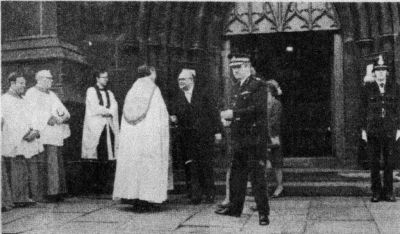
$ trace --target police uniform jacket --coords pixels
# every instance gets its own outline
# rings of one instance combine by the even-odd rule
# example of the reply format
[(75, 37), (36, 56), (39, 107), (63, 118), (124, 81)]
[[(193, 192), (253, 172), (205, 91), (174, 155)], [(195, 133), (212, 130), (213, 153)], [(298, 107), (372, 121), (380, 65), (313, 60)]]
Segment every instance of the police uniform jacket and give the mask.
[(400, 129), (400, 115), (400, 101), (399, 96), (400, 98), (399, 86), (395, 82), (391, 82), (387, 79), (385, 86), (385, 93), (381, 95), (379, 87), (377, 82), (367, 83), (364, 87), (362, 91), (362, 102), (361, 107), (362, 125), (362, 129), (366, 130), (367, 134), (370, 135), (384, 134), (389, 137), (395, 137), (396, 131), (398, 129)]
[(238, 147), (248, 147), (255, 146), (259, 152), (256, 157), (260, 158), (267, 145), (267, 89), (264, 81), (254, 76), (250, 76), (241, 86), (239, 81), (234, 87), (233, 92), (233, 103), (232, 107), (233, 113), (232, 126), (232, 137)]

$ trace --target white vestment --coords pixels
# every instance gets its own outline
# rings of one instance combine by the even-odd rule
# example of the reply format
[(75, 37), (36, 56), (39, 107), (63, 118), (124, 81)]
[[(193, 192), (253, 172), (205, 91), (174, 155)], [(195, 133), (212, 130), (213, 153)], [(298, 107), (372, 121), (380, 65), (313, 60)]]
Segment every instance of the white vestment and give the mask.
[[(91, 87), (87, 90), (86, 97), (86, 106), (82, 140), (82, 158), (91, 159), (97, 159), (97, 148), (102, 131), (106, 126), (107, 138), (108, 160), (115, 159), (112, 149), (111, 137), (110, 136), (110, 131), (112, 131), (114, 135), (114, 152), (118, 152), (117, 151), (119, 136), (118, 107), (118, 105), (112, 92), (108, 90), (110, 104), (109, 108), (106, 108), (107, 102), (106, 91), (100, 91), (101, 97), (102, 95), (103, 105), (99, 105), (99, 99), (97, 95), (95, 87)], [(104, 117), (105, 114), (111, 114), (113, 117)]]
[[(124, 116), (121, 122), (120, 141), (119, 148), (117, 152), (117, 161), (113, 197), (115, 199), (138, 199), (155, 203), (161, 203), (167, 199), (168, 179), (169, 145), (169, 116), (159, 88), (148, 78), (142, 78), (137, 80), (129, 91), (126, 97), (123, 110)], [(138, 117), (140, 121), (135, 121)], [(135, 122), (133, 125), (131, 121)]]
[(29, 131), (29, 129), (33, 129), (31, 117), (31, 112), (29, 104), (25, 99), (16, 97), (7, 93), (1, 96), (2, 133), (2, 146), (1, 150), (2, 156), (13, 157), (19, 155), (23, 155), (27, 158), (31, 158), (33, 156), (38, 154), (43, 151), (43, 146), (40, 141), (41, 140), (36, 139), (30, 142), (23, 140), (23, 138)]
[(70, 114), (59, 98), (58, 98), (54, 92), (50, 91), (48, 93), (41, 91), (35, 87), (31, 87), (26, 93), (25, 99), (29, 101), (32, 107), (32, 112), (31, 117), (34, 123), (34, 129), (39, 130), (40, 134), (40, 139), (42, 144), (46, 145), (63, 146), (64, 140), (70, 136), (71, 132), (68, 124), (55, 124), (53, 127), (47, 124), (51, 116), (55, 116), (61, 123), (63, 119), (70, 119)]

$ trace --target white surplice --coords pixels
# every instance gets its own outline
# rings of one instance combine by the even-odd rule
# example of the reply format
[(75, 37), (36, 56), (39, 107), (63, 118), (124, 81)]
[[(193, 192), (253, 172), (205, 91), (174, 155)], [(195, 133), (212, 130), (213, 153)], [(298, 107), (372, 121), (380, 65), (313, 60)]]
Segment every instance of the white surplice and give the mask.
[[(102, 131), (106, 126), (107, 138), (108, 160), (116, 159), (114, 153), (113, 155), (110, 133), (111, 130), (114, 135), (114, 152), (117, 152), (119, 137), (118, 106), (118, 105), (113, 94), (110, 90), (104, 91), (100, 91), (104, 105), (100, 105), (98, 96), (94, 87), (90, 87), (87, 91), (86, 96), (86, 106), (84, 123), (82, 141), (82, 158), (91, 159), (97, 159), (97, 148)], [(107, 100), (105, 92), (108, 92), (110, 101), (110, 107), (106, 109)], [(106, 114), (111, 114), (113, 117), (102, 117)]]
[(33, 126), (31, 118), (31, 111), (29, 103), (23, 98), (16, 97), (7, 93), (1, 96), (2, 133), (2, 146), (1, 150), (2, 156), (13, 157), (18, 155), (22, 155), (26, 158), (30, 158), (33, 156), (38, 154), (43, 151), (43, 147), (39, 139), (36, 139), (31, 142), (26, 142), (23, 138)]
[[(120, 140), (119, 148), (117, 152), (117, 161), (113, 195), (113, 199), (138, 199), (155, 203), (161, 203), (167, 199), (168, 179), (169, 145), (169, 117), (166, 106), (160, 92), (159, 88), (148, 78), (142, 78), (137, 80), (129, 91), (125, 100), (124, 107), (124, 116), (121, 123)], [(134, 116), (139, 117), (142, 113), (146, 113), (144, 118), (134, 124), (128, 123)], [(151, 97), (150, 105), (148, 104)]]
[(47, 124), (51, 116), (54, 116), (60, 120), (69, 118), (70, 114), (59, 98), (58, 98), (54, 92), (50, 91), (48, 93), (41, 91), (36, 87), (32, 87), (26, 92), (25, 99), (30, 102), (32, 108), (32, 112), (30, 116), (33, 120), (34, 125), (34, 129), (39, 130), (40, 134), (40, 141), (44, 144), (52, 145), (57, 146), (63, 146), (64, 140), (70, 136), (71, 132), (68, 124), (55, 124), (53, 127)]

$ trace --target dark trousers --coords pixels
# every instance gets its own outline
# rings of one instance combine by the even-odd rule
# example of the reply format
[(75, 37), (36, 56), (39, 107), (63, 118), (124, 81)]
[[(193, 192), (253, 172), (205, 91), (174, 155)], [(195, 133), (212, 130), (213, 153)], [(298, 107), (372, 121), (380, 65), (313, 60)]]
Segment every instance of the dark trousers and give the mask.
[[(372, 192), (376, 195), (382, 195), (391, 194), (393, 191), (393, 166), (392, 153), (394, 144), (394, 140), (385, 134), (378, 134), (374, 135), (368, 135), (368, 149), (370, 162), (371, 182), (371, 186)], [(383, 167), (384, 171), (383, 180), (383, 187), (381, 181), (380, 171), (381, 165), (380, 166), (381, 152), (383, 156)]]
[(261, 160), (247, 160), (250, 158), (254, 158), (254, 154), (258, 153), (255, 146), (251, 147), (246, 147), (237, 149), (235, 153), (233, 158), (231, 170), (230, 185), (230, 194), (231, 208), (233, 213), (237, 213), (241, 214), (244, 206), (246, 192), (247, 186), (248, 175), (250, 174), (250, 178), (252, 186), (253, 192), (259, 213), (265, 215), (269, 215), (270, 209), (268, 201), (268, 197), (267, 192), (265, 174), (265, 162)]
[[(109, 182), (114, 179), (112, 178), (114, 174), (113, 169), (108, 159), (107, 135), (107, 133), (106, 127), (105, 127), (102, 132), (100, 137), (99, 142), (97, 149), (98, 162), (95, 169), (94, 177), (96, 181), (97, 192), (108, 192)], [(111, 148), (112, 152), (114, 148), (114, 136), (110, 128), (110, 135), (112, 146), (112, 150)]]
[(181, 142), (183, 158), (185, 162), (185, 168), (186, 178), (187, 182), (190, 182), (190, 194), (192, 199), (200, 199), (203, 194), (208, 196), (210, 195), (214, 195), (215, 192), (214, 177), (212, 160), (213, 158), (213, 144), (212, 140), (203, 138), (198, 135), (197, 131), (193, 130), (186, 130), (181, 132)]

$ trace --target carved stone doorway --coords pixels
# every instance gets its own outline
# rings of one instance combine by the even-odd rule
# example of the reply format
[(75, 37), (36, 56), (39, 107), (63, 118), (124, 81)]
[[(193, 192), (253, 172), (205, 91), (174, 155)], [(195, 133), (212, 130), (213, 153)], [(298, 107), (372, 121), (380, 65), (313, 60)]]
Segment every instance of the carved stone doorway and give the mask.
[[(225, 30), (226, 42), (223, 54), (224, 64), (228, 64), (226, 55), (233, 51), (247, 52), (251, 54), (258, 74), (266, 79), (277, 79), (281, 85), (284, 93), (281, 99), (284, 107), (282, 131), (283, 141), (283, 148), (285, 157), (327, 157), (334, 156), (339, 157), (343, 154), (344, 142), (343, 69), (342, 42), (341, 37), (337, 32), (340, 26), (336, 12), (332, 4), (328, 3), (237, 3), (229, 16)], [(230, 79), (229, 69), (223, 68), (226, 79)], [(226, 95), (229, 95), (230, 82), (226, 82)]]

